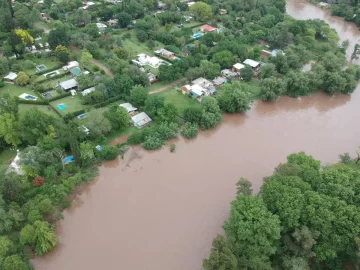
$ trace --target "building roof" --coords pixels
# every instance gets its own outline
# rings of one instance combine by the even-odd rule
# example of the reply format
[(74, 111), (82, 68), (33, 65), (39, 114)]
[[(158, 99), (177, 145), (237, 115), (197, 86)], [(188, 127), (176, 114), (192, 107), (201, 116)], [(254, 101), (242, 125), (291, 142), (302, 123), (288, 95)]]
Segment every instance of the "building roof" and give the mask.
[(9, 74), (8, 75), (4, 77), (4, 79), (11, 80), (12, 81), (16, 79), (18, 75), (16, 74), (18, 73), (13, 72), (9, 72)]
[(107, 26), (105, 24), (101, 23), (97, 22), (99, 23), (96, 23), (96, 25), (99, 29), (103, 28), (107, 28)]
[(65, 90), (73, 88), (78, 86), (77, 81), (74, 79), (69, 79), (71, 80), (64, 81), (59, 84), (61, 87), (62, 88)]
[(243, 64), (239, 63), (235, 63), (233, 66), (233, 68), (238, 69), (236, 70), (240, 70), (244, 68), (245, 66)]
[(135, 111), (138, 109), (134, 107), (133, 108), (132, 104), (128, 103), (122, 103), (124, 104), (120, 104), (119, 106), (125, 109), (125, 111), (126, 109), (128, 113), (131, 112)]
[(174, 53), (163, 48), (160, 49), (155, 51), (155, 53), (161, 54), (166, 56), (170, 56), (174, 55)]
[(194, 85), (198, 85), (204, 88), (211, 88), (213, 87), (213, 83), (210, 81), (202, 77), (200, 77), (192, 81), (193, 86)]
[(222, 77), (216, 77), (213, 81), (214, 84), (219, 85), (223, 84), (228, 80), (226, 78)]
[(81, 92), (83, 96), (85, 96), (90, 93), (95, 91), (96, 90), (95, 87), (91, 87), (91, 88), (86, 89)]
[(253, 68), (254, 68), (260, 65), (260, 63), (251, 59), (245, 59), (247, 60), (243, 61), (243, 63), (248, 65), (252, 67)]
[(217, 28), (214, 27), (206, 24), (202, 26), (201, 25), (201, 30), (207, 32), (211, 32), (216, 30)]
[(69, 61), (67, 65), (62, 68), (65, 70), (67, 70), (75, 67), (79, 67), (79, 62), (75, 61)]
[(197, 96), (200, 96), (206, 92), (206, 89), (203, 87), (199, 85), (196, 84), (191, 86), (191, 90), (190, 91)]
[(131, 118), (132, 122), (137, 125), (140, 126), (140, 127), (145, 125), (152, 121), (152, 119), (144, 112), (142, 112), (132, 117)]

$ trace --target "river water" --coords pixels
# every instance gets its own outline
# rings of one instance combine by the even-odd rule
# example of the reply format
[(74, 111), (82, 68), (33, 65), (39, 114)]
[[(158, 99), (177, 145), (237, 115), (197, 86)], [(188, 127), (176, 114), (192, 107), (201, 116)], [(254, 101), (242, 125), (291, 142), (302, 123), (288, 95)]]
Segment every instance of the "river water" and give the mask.
[[(250, 112), (245, 115), (226, 115), (222, 124), (213, 130), (200, 133), (197, 139), (189, 141), (181, 138), (175, 140), (176, 146), (175, 153), (170, 153), (166, 145), (163, 150), (148, 152), (136, 148), (129, 150), (124, 159), (106, 163), (100, 167), (100, 176), (78, 198), (70, 209), (64, 212), (64, 219), (57, 224), (61, 242), (52, 253), (42, 257), (35, 258), (33, 262), (37, 270), (200, 270), (203, 258), (208, 255), (212, 240), (220, 230), (224, 220), (228, 217), (230, 201), (235, 197), (235, 184), (240, 177), (247, 177), (253, 184), (254, 190), (258, 191), (264, 176), (270, 175), (277, 164), (285, 161), (287, 155), (293, 152), (304, 151), (322, 160), (323, 164), (337, 161), (338, 154), (348, 152), (354, 155), (356, 149), (360, 144), (360, 125), (356, 124), (360, 109), (360, 92), (358, 88), (351, 96), (340, 95), (331, 97), (321, 93), (299, 99), (283, 97), (279, 101), (271, 103), (256, 102)], [(355, 25), (345, 23), (342, 19), (330, 17), (325, 11), (307, 3), (300, 3), (296, 0), (290, 0), (287, 4), (288, 14), (299, 19), (318, 18), (326, 20), (339, 34), (342, 39), (349, 39), (350, 43), (349, 56), (360, 35)]]

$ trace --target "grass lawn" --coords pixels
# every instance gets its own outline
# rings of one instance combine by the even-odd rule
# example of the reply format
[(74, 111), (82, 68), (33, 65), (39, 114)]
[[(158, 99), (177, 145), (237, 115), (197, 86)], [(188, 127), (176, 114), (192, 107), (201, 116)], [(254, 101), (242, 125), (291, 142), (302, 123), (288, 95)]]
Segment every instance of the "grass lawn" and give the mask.
[(40, 84), (41, 85), (45, 88), (55, 87), (59, 82), (61, 82), (74, 78), (70, 75), (67, 75), (63, 76), (63, 77), (50, 80), (49, 80), (45, 82)]
[(24, 93), (26, 93), (37, 97), (39, 96), (28, 87), (24, 86), (20, 86), (13, 84), (5, 84), (5, 86), (1, 88), (0, 89), (0, 95), (9, 94), (12, 96), (17, 96), (17, 97)]
[[(90, 107), (90, 105), (83, 105), (82, 102), (82, 97), (79, 93), (78, 95), (72, 96), (70, 96), (50, 102), (51, 105), (59, 112), (63, 115), (84, 109), (86, 109)], [(64, 104), (66, 107), (66, 109), (62, 111), (56, 106), (59, 104)]]
[[(51, 69), (59, 65), (61, 63), (54, 57), (51, 57), (47, 58), (35, 58), (30, 61), (32, 61), (37, 65), (44, 65), (48, 68), (46, 69)], [(24, 69), (25, 72), (29, 75), (35, 75), (37, 71), (36, 67), (29, 69)], [(26, 61), (24, 60), (20, 60), (22, 61), (18, 61), (22, 64)], [(39, 41), (39, 42), (44, 44), (43, 42)], [(42, 75), (38, 77), (43, 77)]]
[(202, 105), (194, 99), (188, 96), (189, 95), (184, 95), (176, 90), (172, 89), (170, 89), (159, 93), (154, 95), (160, 95), (164, 97), (165, 99), (165, 104), (171, 103), (175, 105), (178, 109), (181, 116), (185, 107), (186, 108), (192, 106), (196, 106), (201, 107)]
[(137, 40), (135, 30), (129, 30), (131, 31), (126, 31), (126, 33), (130, 33), (131, 35), (130, 39), (123, 40), (123, 44), (124, 48), (128, 51), (131, 57), (134, 58), (139, 54), (141, 53), (145, 53), (150, 55), (154, 55), (154, 51), (159, 48), (163, 48), (164, 46), (163, 44), (157, 41), (155, 41), (155, 46), (153, 50), (146, 46), (146, 43), (142, 43)]
[(6, 166), (10, 165), (12, 161), (15, 157), (17, 153), (17, 151), (16, 150), (6, 149), (1, 152), (0, 153), (0, 165), (4, 165)]
[[(35, 80), (33, 81), (36, 82), (46, 79), (51, 79), (51, 77), (46, 77), (44, 74), (42, 75), (37, 76)], [(57, 71), (59, 71), (59, 76), (60, 74), (64, 74), (66, 72), (62, 69), (58, 69)], [(56, 71), (49, 71), (49, 73), (56, 72)], [(56, 80), (60, 80), (63, 78), (59, 78)], [(54, 74), (57, 75), (58, 75), (58, 74)]]
[(45, 113), (58, 118), (60, 116), (51, 108), (52, 107), (48, 105), (24, 104), (19, 104), (19, 113), (22, 115), (26, 114), (30, 109), (36, 108), (41, 111)]
[(104, 145), (106, 145), (108, 144), (113, 140), (124, 135), (129, 134), (130, 134), (136, 130), (139, 130), (136, 127), (130, 126), (124, 130), (117, 130), (112, 132), (108, 135), (106, 136), (106, 140), (104, 141)]
[(155, 90), (156, 90), (165, 86), (174, 83), (172, 82), (166, 82), (161, 81), (157, 82), (146, 88), (149, 92)]

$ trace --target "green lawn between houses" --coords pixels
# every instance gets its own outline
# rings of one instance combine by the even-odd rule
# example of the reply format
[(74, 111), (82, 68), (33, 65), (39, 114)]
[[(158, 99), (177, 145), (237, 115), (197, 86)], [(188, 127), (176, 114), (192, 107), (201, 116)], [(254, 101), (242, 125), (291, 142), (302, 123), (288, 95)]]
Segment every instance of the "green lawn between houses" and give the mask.
[[(40, 65), (44, 65), (48, 68), (46, 69), (51, 69), (55, 67), (60, 65), (60, 62), (54, 57), (51, 57), (47, 58), (37, 58), (30, 60), (36, 64), (36, 66)], [(28, 69), (24, 69), (23, 71), (27, 73), (29, 75), (36, 75), (37, 70), (35, 66), (34, 68)], [(17, 63), (24, 64), (26, 60), (19, 60), (21, 61), (17, 61)], [(40, 41), (40, 43), (44, 43)], [(43, 77), (42, 75), (39, 77)]]
[[(60, 99), (50, 102), (50, 103), (61, 115), (65, 115), (69, 113), (70, 113), (84, 109), (86, 109), (90, 107), (90, 105), (86, 105), (82, 104), (82, 96), (81, 94), (77, 94), (79, 95), (65, 97), (65, 98)], [(64, 104), (66, 107), (66, 109), (61, 111), (57, 106), (59, 104)]]
[(18, 98), (21, 94), (26, 93), (35, 96), (39, 97), (35, 92), (28, 87), (24, 86), (20, 86), (13, 84), (7, 84), (7, 83), (3, 86), (5, 87), (0, 88), (0, 96), (6, 94), (8, 94), (12, 96), (17, 96)]
[(27, 113), (27, 111), (28, 111), (35, 108), (45, 113), (54, 117), (58, 118), (60, 116), (50, 107), (52, 106), (46, 105), (28, 104), (19, 104), (19, 111), (20, 115), (23, 115)]

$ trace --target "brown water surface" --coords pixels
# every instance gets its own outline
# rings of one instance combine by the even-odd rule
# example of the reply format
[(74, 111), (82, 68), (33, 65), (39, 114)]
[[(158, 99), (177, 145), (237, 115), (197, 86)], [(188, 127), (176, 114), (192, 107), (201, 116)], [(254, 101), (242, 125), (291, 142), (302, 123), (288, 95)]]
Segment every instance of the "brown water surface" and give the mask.
[[(262, 184), (262, 177), (271, 174), (275, 166), (280, 162), (284, 162), (287, 155), (293, 152), (304, 151), (327, 163), (337, 161), (337, 154), (347, 152), (353, 155), (360, 142), (360, 126), (358, 122), (360, 111), (360, 89), (350, 96), (340, 95), (331, 97), (321, 93), (299, 99), (294, 99), (285, 97), (276, 102), (270, 103), (256, 102), (250, 112), (245, 115), (225, 115), (223, 123), (213, 130), (200, 133), (197, 139), (189, 141), (181, 138), (176, 139), (176, 153), (170, 153), (167, 147), (159, 151), (147, 152), (136, 147), (128, 151), (124, 160), (120, 159), (101, 165), (99, 179), (86, 189), (70, 209), (64, 212), (64, 219), (58, 225), (60, 243), (53, 253), (33, 260), (37, 270), (200, 270), (202, 261), (207, 255), (211, 247), (211, 242), (217, 233), (221, 233), (221, 227), (229, 212), (229, 203), (234, 197), (236, 181), (242, 176), (251, 180), (256, 192)], [(316, 18), (326, 19), (337, 31), (342, 38), (350, 40), (353, 45), (360, 36), (358, 31), (351, 25), (340, 19), (330, 17), (322, 10), (309, 4), (292, 0), (287, 3), (288, 12), (297, 19)]]

